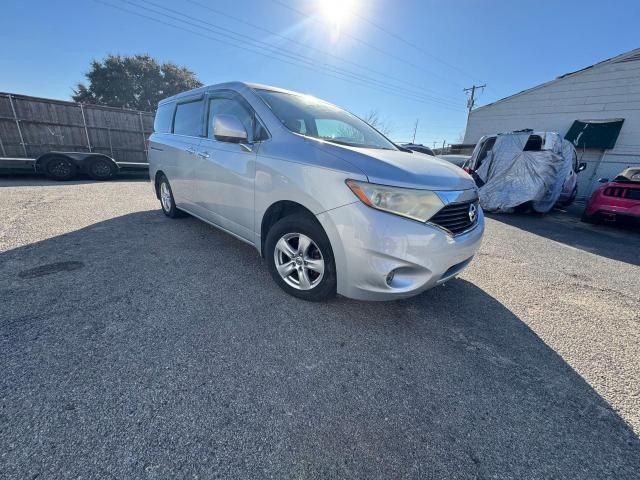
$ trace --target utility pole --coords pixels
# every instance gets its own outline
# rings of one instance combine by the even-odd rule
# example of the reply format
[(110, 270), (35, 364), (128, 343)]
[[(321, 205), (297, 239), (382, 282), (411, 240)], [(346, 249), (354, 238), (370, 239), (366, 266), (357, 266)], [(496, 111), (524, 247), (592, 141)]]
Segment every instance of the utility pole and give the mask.
[(477, 86), (476, 85), (472, 85), (472, 87), (466, 88), (463, 89), (464, 92), (471, 92), (469, 97), (467, 101), (468, 114), (468, 118), (471, 112), (475, 105), (476, 96), (475, 96), (477, 88), (478, 89), (483, 89), (486, 87), (486, 84), (481, 85)]
[(445, 142), (447, 141), (443, 140), (442, 146), (442, 150), (444, 153), (445, 146)]
[(433, 141), (433, 149), (437, 148), (436, 147), (437, 141)]
[(418, 125), (419, 119), (416, 119), (414, 127), (413, 137), (412, 142), (413, 143), (415, 144), (415, 139)]

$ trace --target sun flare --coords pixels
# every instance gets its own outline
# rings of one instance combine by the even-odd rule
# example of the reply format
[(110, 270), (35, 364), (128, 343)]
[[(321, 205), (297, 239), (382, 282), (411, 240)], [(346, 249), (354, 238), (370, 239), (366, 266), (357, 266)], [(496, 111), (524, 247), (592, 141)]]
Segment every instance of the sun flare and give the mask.
[(318, 0), (318, 11), (332, 29), (332, 36), (336, 37), (339, 36), (340, 32), (354, 17), (357, 9), (357, 0)]

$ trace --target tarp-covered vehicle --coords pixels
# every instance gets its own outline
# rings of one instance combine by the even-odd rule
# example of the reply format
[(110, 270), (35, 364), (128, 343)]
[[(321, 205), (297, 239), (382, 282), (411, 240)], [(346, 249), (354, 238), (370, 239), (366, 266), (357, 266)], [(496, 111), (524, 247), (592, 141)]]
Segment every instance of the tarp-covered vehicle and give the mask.
[(502, 212), (511, 212), (519, 208), (531, 209), (541, 213), (548, 212), (554, 205), (567, 206), (573, 202), (577, 193), (577, 173), (585, 169), (586, 164), (578, 164), (576, 152), (572, 144), (555, 132), (534, 132), (530, 130), (483, 136), (476, 146), (471, 157), (465, 165), (465, 169), (473, 176), (479, 188), (481, 207), (487, 211)]

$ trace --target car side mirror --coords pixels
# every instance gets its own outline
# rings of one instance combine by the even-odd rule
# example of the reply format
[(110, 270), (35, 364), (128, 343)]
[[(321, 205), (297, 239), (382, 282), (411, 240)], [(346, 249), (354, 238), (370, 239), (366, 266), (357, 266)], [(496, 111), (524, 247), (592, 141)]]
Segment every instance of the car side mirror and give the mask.
[(609, 179), (607, 178), (599, 178), (598, 181), (600, 183), (605, 183), (609, 182)]
[(585, 162), (581, 162), (578, 166), (577, 172), (581, 172), (587, 169), (587, 163)]
[(224, 142), (237, 143), (247, 142), (248, 136), (246, 129), (240, 120), (236, 117), (232, 115), (222, 114), (217, 114), (213, 120), (213, 134), (216, 140)]

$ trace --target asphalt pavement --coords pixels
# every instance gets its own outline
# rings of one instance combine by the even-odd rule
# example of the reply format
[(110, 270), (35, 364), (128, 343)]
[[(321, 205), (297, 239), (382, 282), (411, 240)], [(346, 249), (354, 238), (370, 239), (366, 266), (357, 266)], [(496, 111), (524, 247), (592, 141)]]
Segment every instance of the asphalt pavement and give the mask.
[(457, 279), (412, 299), (387, 303), (358, 302), (342, 298), (321, 304), (307, 303), (286, 295), (274, 284), (255, 249), (191, 217), (171, 221), (163, 215), (147, 181), (53, 183), (36, 177), (13, 177), (0, 182), (0, 478), (22, 479), (77, 478), (346, 478), (521, 479), (525, 478), (640, 479), (640, 231), (582, 225), (572, 214), (557, 212), (544, 217), (502, 215), (489, 218), (484, 243), (472, 265)]

